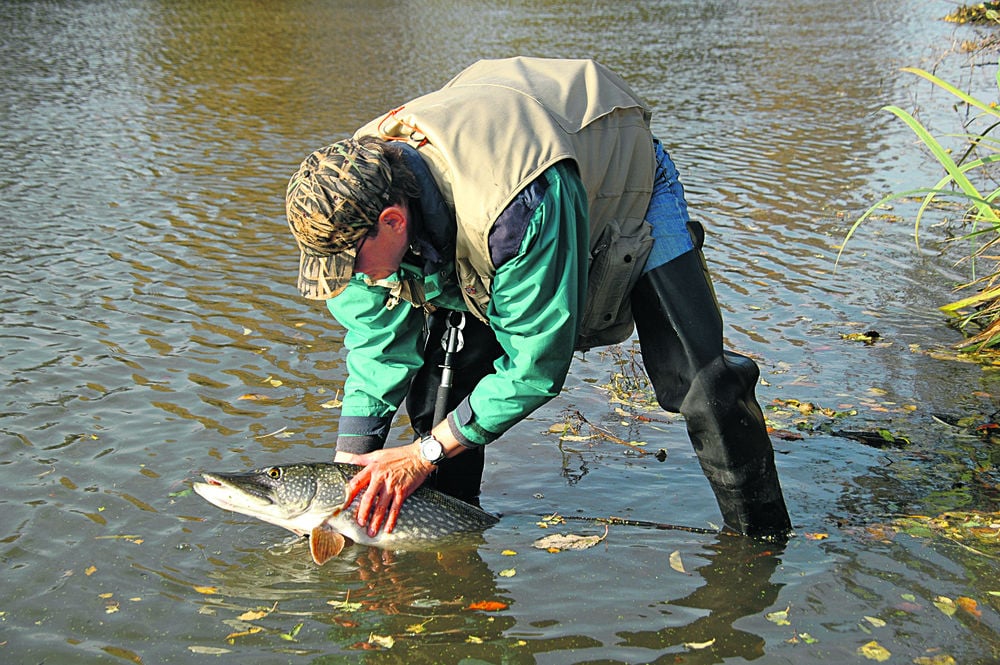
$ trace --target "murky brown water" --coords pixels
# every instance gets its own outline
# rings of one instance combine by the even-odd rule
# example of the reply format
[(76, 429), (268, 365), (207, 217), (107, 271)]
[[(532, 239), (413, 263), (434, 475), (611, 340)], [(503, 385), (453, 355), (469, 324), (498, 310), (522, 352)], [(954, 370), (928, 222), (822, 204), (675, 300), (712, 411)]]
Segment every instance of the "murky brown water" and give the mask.
[[(873, 223), (854, 241), (836, 274), (833, 261), (849, 220), (886, 191), (924, 185), (934, 175), (908, 133), (878, 107), (919, 102), (927, 118), (954, 132), (949, 102), (897, 71), (903, 65), (934, 67), (987, 90), (995, 67), (968, 68), (964, 57), (939, 58), (948, 45), (973, 33), (937, 20), (953, 7), (945, 1), (569, 2), (50, 2), (1, 4), (0, 217), (7, 237), (0, 247), (0, 414), (3, 598), (0, 607), (0, 657), (6, 662), (344, 662), (350, 658), (419, 663), (726, 662), (859, 662), (858, 648), (875, 640), (899, 662), (947, 654), (964, 664), (1000, 659), (996, 561), (939, 538), (883, 537), (872, 527), (901, 514), (935, 514), (950, 508), (996, 510), (995, 446), (933, 423), (931, 413), (992, 412), (995, 374), (920, 353), (956, 339), (933, 312), (958, 274), (933, 243), (914, 250), (908, 224)], [(732, 345), (761, 359), (761, 402), (794, 399), (857, 413), (838, 428), (884, 427), (911, 437), (909, 450), (879, 450), (823, 433), (777, 443), (779, 469), (799, 536), (782, 548), (678, 531), (613, 526), (605, 543), (584, 552), (552, 554), (532, 548), (541, 514), (606, 515), (706, 527), (719, 517), (680, 422), (640, 422), (617, 413), (600, 387), (615, 369), (614, 357), (593, 352), (575, 362), (565, 394), (490, 448), (484, 503), (505, 516), (475, 552), (389, 554), (360, 548), (320, 569), (278, 529), (220, 512), (186, 490), (196, 472), (330, 458), (338, 411), (323, 408), (343, 383), (339, 328), (321, 308), (298, 299), (294, 290), (295, 253), (282, 218), (285, 179), (305, 154), (401, 101), (435, 88), (476, 58), (513, 55), (594, 56), (622, 73), (655, 108), (655, 126), (682, 171), (693, 210), (709, 227), (709, 249)], [(545, 431), (574, 409), (622, 437), (668, 453), (665, 463), (604, 440), (560, 443)], [(981, 614), (941, 612), (939, 597), (975, 599)], [(842, 341), (840, 333), (878, 329), (886, 342), (870, 347)], [(476, 601), (501, 601), (508, 608), (497, 613), (466, 609)], [(569, 521), (563, 532), (600, 533), (596, 524)], [(795, 426), (787, 409), (770, 411), (776, 427)], [(238, 617), (261, 607), (270, 613), (251, 621)], [(670, 568), (676, 551), (688, 573)]]

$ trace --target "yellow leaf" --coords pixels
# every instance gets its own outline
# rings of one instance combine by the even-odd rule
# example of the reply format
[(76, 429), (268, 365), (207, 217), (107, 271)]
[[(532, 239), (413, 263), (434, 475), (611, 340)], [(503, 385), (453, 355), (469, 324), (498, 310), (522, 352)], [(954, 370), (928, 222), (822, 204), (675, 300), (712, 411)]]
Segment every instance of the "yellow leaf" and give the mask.
[(864, 619), (869, 622), (872, 626), (877, 627), (884, 627), (886, 624), (886, 622), (876, 617), (864, 616)]
[(382, 636), (371, 633), (369, 637), (369, 643), (374, 644), (387, 649), (392, 648), (396, 642), (392, 636)]
[(500, 577), (512, 577), (516, 575), (516, 569), (506, 569), (502, 570), (498, 573)]
[(260, 401), (271, 399), (268, 396), (260, 394), (252, 393), (248, 393), (240, 396), (237, 400)]
[(85, 569), (85, 575), (90, 576), (94, 574), (97, 570), (98, 569), (94, 566), (92, 565)]
[(98, 596), (99, 598), (106, 599), (113, 597), (114, 594), (111, 592), (107, 592), (109, 593), (103, 593)]
[(943, 596), (938, 596), (933, 603), (938, 609), (948, 616), (953, 616), (955, 613), (957, 608), (953, 600)]
[(914, 659), (915, 665), (956, 665), (955, 659), (949, 655), (937, 655), (932, 657), (919, 657)]
[(804, 535), (807, 539), (812, 540), (817, 540), (817, 541), (825, 539), (830, 536), (826, 533), (805, 533)]
[(858, 654), (875, 661), (882, 662), (887, 660), (891, 657), (891, 653), (875, 641), (872, 641), (857, 649)]
[(513, 550), (508, 549), (503, 551), (500, 553), (504, 556), (514, 556), (518, 553), (517, 552)]
[(267, 616), (277, 609), (277, 602), (275, 602), (271, 608), (260, 608), (257, 610), (249, 610), (238, 616), (238, 619), (244, 621), (253, 621)]
[(790, 625), (788, 618), (788, 614), (791, 606), (787, 606), (785, 610), (773, 612), (766, 614), (765, 618), (779, 626)]
[(236, 632), (230, 634), (226, 636), (227, 642), (232, 643), (236, 638), (241, 637), (252, 635), (263, 631), (263, 628), (258, 626), (250, 626), (246, 631)]
[(669, 556), (669, 564), (671, 568), (678, 572), (686, 574), (687, 572), (684, 567), (679, 551), (673, 551)]
[(266, 617), (270, 612), (266, 610), (262, 611), (248, 611), (238, 616), (238, 619), (244, 621), (252, 621), (260, 619)]
[(218, 588), (213, 586), (197, 586), (197, 585), (192, 588), (197, 592), (203, 594), (210, 595), (218, 593)]
[(706, 642), (694, 643), (696, 642), (688, 642), (684, 643), (684, 646), (690, 649), (694, 650), (698, 650), (706, 648), (713, 645), (716, 641), (714, 638)]

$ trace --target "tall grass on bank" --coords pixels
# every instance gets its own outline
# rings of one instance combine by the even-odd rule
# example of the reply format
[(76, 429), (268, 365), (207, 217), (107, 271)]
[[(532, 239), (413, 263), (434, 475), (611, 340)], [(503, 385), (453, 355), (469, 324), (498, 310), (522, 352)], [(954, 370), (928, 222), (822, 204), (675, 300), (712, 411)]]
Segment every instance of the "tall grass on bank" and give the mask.
[[(1000, 125), (1000, 107), (977, 99), (934, 75), (917, 68), (902, 69), (923, 78), (949, 93), (980, 113), (976, 120), (989, 123), (983, 132), (961, 134), (956, 137), (969, 144), (959, 161), (954, 160), (948, 150), (912, 115), (898, 106), (889, 105), (882, 109), (892, 113), (908, 125), (944, 169), (945, 175), (931, 187), (916, 189), (890, 194), (871, 207), (852, 224), (845, 238), (844, 246), (863, 223), (886, 203), (903, 198), (923, 197), (914, 221), (914, 239), (919, 248), (921, 220), (932, 204), (939, 199), (957, 199), (967, 207), (963, 218), (968, 227), (967, 233), (958, 240), (972, 241), (973, 249), (958, 262), (968, 262), (970, 273), (969, 281), (957, 287), (956, 292), (970, 294), (940, 307), (942, 311), (953, 317), (952, 323), (967, 336), (957, 347), (967, 351), (977, 352), (1000, 346), (1000, 258), (997, 254), (997, 246), (1000, 240), (1000, 188), (985, 189), (981, 183), (991, 180), (991, 171), (1000, 160), (1000, 140), (991, 135)], [(991, 266), (985, 275), (977, 276), (977, 268), (982, 262)], [(974, 153), (988, 153), (981, 157), (971, 159)], [(997, 84), (1000, 89), (1000, 70), (997, 71)], [(972, 181), (978, 175), (979, 185)]]

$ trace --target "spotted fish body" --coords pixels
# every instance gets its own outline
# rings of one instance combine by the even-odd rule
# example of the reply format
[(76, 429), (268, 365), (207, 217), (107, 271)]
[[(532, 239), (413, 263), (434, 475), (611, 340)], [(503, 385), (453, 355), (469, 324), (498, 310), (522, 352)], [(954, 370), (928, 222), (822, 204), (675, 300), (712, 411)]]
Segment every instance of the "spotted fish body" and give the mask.
[(309, 463), (265, 468), (230, 474), (203, 473), (204, 482), (194, 482), (194, 490), (209, 502), (221, 508), (254, 517), (289, 530), (298, 535), (309, 535), (312, 557), (319, 565), (338, 554), (348, 540), (387, 549), (403, 549), (424, 547), (466, 534), (480, 532), (498, 522), (496, 517), (476, 507), (426, 487), (421, 487), (406, 499), (392, 533), (381, 532), (372, 538), (355, 520), (359, 497), (346, 509), (341, 510), (346, 494), (346, 484), (362, 467), (339, 463)]

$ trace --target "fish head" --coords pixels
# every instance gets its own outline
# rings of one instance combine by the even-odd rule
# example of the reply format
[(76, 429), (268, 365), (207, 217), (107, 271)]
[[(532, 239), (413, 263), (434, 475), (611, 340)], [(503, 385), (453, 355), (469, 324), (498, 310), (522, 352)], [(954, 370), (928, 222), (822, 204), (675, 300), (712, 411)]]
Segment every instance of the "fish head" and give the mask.
[(329, 514), (329, 506), (314, 506), (319, 484), (319, 476), (315, 467), (308, 464), (271, 466), (238, 473), (202, 473), (204, 482), (195, 482), (193, 488), (198, 494), (211, 503), (223, 509), (254, 517), (263, 521), (283, 527), (299, 535), (309, 532)]

